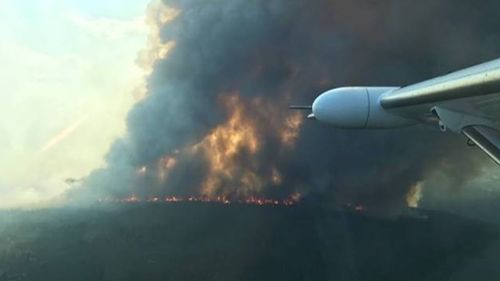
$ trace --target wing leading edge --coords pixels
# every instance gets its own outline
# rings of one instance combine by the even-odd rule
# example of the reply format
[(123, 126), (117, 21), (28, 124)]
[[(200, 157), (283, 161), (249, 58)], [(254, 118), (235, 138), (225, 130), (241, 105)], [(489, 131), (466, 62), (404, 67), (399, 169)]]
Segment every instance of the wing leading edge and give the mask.
[(383, 107), (387, 109), (405, 107), (432, 103), (436, 103), (465, 98), (490, 95), (500, 93), (500, 59), (498, 59), (471, 67), (432, 79), (405, 87), (400, 88), (382, 97), (380, 102)]

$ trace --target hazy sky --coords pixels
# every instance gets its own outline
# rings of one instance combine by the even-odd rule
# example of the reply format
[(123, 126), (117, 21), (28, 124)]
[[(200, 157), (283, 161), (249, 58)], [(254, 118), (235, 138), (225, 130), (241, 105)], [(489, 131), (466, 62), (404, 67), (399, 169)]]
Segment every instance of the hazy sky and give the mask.
[(103, 157), (112, 141), (124, 131), (126, 113), (134, 102), (134, 92), (141, 84), (145, 72), (135, 64), (138, 51), (145, 46), (148, 29), (144, 22), (145, 9), (150, 0), (108, 1), (92, 0), (29, 0), (25, 1), (1, 0), (0, 5), (0, 16), (2, 20), (0, 27), (0, 94), (2, 98), (0, 105), (0, 168), (2, 172), (0, 179), (0, 207), (33, 202), (62, 193), (66, 187), (64, 179), (68, 177), (78, 178), (87, 174), (91, 170), (103, 164)]

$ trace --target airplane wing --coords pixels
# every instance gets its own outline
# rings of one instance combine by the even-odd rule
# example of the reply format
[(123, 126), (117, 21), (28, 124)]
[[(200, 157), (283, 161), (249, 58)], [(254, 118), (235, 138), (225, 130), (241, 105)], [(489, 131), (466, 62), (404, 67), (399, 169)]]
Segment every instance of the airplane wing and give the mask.
[(438, 124), (442, 131), (450, 131), (464, 135), (469, 139), (468, 144), (477, 146), (493, 159), (496, 163), (500, 165), (500, 59), (495, 60), (405, 87), (344, 87), (328, 90), (316, 98), (311, 106), (292, 106), (291, 109), (312, 110), (308, 118), (332, 124), (338, 128), (357, 129), (387, 129), (413, 125), (417, 123)]
[(380, 105), (385, 109), (406, 117), (422, 121), (426, 120), (437, 119), (442, 130), (448, 129), (464, 135), (469, 139), (469, 143), (475, 144), (496, 162), (500, 165), (500, 59), (489, 62), (406, 87), (399, 88), (380, 96)]

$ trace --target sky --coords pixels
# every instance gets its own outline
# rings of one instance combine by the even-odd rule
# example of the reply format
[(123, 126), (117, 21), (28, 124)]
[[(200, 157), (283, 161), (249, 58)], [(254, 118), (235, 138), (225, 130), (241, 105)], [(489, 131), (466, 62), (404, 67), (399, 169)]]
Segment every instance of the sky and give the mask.
[(0, 169), (2, 173), (0, 180), (0, 207), (38, 203), (62, 193), (67, 187), (66, 178), (79, 178), (88, 174), (91, 170), (104, 164), (103, 157), (113, 140), (122, 135), (125, 129), (125, 115), (134, 103), (146, 72), (136, 65), (137, 54), (146, 44), (148, 29), (144, 20), (145, 13), (149, 0), (118, 1), (36, 0), (19, 1), (11, 0), (1, 0), (0, 5), (0, 16), (2, 20), (0, 27), (0, 80)]

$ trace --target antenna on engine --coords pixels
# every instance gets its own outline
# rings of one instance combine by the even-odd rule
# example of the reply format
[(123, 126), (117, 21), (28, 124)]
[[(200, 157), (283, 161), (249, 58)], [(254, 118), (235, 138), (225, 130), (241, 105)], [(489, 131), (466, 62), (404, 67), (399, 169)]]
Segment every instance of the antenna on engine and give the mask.
[(287, 108), (295, 110), (312, 110), (312, 106), (308, 105), (310, 106), (304, 105), (291, 105)]

